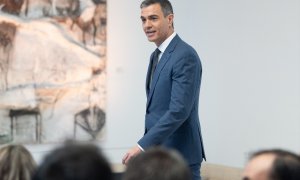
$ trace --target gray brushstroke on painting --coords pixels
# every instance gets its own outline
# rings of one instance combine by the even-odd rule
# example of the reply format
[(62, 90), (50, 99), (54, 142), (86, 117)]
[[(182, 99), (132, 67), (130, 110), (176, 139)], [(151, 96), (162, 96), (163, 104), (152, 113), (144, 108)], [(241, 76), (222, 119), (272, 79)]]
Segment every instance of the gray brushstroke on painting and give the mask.
[[(43, 0), (32, 0), (16, 1), (0, 0), (1, 13), (0, 18), (0, 123), (0, 144), (13, 142), (30, 143), (41, 143), (60, 142), (68, 138), (75, 138), (79, 140), (98, 140), (103, 138), (103, 128), (105, 123), (106, 91), (106, 1), (59, 0), (55, 1)], [(81, 123), (77, 128), (75, 124)], [(18, 3), (22, 2), (21, 7)]]
[(9, 66), (9, 59), (13, 52), (12, 51), (14, 39), (17, 27), (14, 24), (5, 22), (0, 22), (0, 73), (1, 75), (0, 90), (5, 90), (7, 87), (7, 78)]

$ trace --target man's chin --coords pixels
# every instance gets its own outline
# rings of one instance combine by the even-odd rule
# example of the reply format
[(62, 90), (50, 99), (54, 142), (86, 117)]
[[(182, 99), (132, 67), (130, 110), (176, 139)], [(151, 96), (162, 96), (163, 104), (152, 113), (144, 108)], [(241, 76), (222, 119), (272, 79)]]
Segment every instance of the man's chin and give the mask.
[(150, 37), (148, 37), (148, 41), (151, 42), (155, 42), (155, 39)]

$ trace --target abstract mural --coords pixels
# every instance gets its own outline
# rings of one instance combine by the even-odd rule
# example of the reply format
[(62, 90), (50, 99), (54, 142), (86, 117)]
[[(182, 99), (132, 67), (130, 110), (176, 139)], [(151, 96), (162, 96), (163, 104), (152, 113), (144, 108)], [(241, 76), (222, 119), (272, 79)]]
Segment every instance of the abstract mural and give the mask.
[(0, 145), (14, 142), (34, 144), (60, 142), (66, 139), (87, 140), (101, 140), (105, 137), (106, 106), (106, 0), (0, 0)]

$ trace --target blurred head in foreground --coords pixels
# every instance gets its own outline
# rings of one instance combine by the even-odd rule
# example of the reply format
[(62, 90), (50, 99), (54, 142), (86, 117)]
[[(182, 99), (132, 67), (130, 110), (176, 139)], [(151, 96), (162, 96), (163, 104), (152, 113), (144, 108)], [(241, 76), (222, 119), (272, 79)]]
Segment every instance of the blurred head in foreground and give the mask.
[(3, 180), (31, 180), (34, 171), (36, 167), (36, 164), (31, 154), (23, 145), (19, 145), (19, 144), (15, 145), (11, 144), (3, 147), (0, 150), (0, 179)]
[(190, 171), (186, 163), (179, 153), (173, 150), (169, 150), (157, 147), (155, 147), (148, 150), (138, 155), (129, 161), (125, 174), (124, 172), (123, 180), (187, 180), (191, 179)]
[(243, 174), (243, 180), (300, 180), (300, 157), (294, 153), (283, 150), (277, 149), (272, 150), (267, 150), (259, 151), (253, 154), (250, 159), (245, 168)]
[(42, 163), (38, 168), (34, 176), (33, 180), (86, 180), (84, 179), (93, 180), (112, 180), (112, 171), (110, 165), (107, 160), (101, 152), (97, 146), (90, 144), (77, 144), (72, 142), (68, 142), (63, 146), (58, 148), (53, 151), (48, 155), (46, 157)]

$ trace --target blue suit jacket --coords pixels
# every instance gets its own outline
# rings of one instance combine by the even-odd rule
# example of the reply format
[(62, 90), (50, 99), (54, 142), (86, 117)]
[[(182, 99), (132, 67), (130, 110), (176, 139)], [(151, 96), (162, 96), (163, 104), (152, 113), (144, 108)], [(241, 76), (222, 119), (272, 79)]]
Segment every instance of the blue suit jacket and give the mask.
[[(151, 82), (151, 88), (148, 87), (150, 76), (150, 65), (148, 69), (146, 84), (147, 102), (145, 121), (145, 135), (137, 142), (142, 148), (146, 149), (152, 146), (161, 145), (178, 150), (188, 162), (190, 164), (200, 163), (205, 156), (198, 113), (199, 93), (201, 81), (202, 68), (200, 60), (195, 50), (189, 45), (180, 39), (178, 35), (176, 35), (166, 49), (158, 63)], [(152, 60), (153, 55), (152, 53), (151, 58)]]

